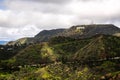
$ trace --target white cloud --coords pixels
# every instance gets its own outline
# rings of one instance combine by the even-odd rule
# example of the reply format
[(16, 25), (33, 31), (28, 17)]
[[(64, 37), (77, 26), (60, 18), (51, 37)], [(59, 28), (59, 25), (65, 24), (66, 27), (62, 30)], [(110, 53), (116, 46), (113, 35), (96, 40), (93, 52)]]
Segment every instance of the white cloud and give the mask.
[(94, 21), (94, 23), (112, 23), (117, 25), (120, 26), (120, 22), (119, 24), (120, 18), (120, 4), (119, 6), (120, 0), (5, 0), (3, 5), (7, 8), (5, 9), (0, 9), (0, 38), (5, 37), (11, 39), (16, 39), (22, 37), (29, 36), (33, 36), (41, 30), (46, 29), (60, 28), (69, 27), (73, 25), (84, 24), (88, 24), (92, 21)]
[(42, 30), (39, 29), (35, 27), (37, 26), (31, 25), (26, 25), (26, 26), (19, 28), (5, 28), (7, 27), (3, 28), (5, 27), (0, 28), (0, 40), (15, 40), (21, 37), (26, 37), (24, 36), (28, 37), (32, 37), (40, 31)]

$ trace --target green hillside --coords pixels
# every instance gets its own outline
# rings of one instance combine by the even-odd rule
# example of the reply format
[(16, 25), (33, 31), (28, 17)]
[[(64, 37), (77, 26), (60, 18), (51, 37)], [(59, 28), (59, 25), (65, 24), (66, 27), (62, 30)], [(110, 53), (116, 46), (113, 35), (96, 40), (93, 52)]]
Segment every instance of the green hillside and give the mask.
[(1, 60), (0, 65), (0, 71), (1, 69), (0, 75), (0, 79), (2, 80), (6, 79), (7, 80), (52, 80), (110, 80), (111, 77), (112, 79), (113, 80), (119, 80), (120, 70), (120, 53), (119, 55), (120, 49), (120, 37), (118, 37), (107, 35), (95, 35), (95, 36), (88, 38), (80, 39), (76, 39), (68, 37), (62, 37), (60, 36), (52, 38), (48, 41), (50, 42), (44, 42), (37, 44), (32, 44), (25, 46), (18, 46), (18, 48), (13, 49), (13, 53), (14, 51), (14, 50), (18, 50), (15, 54), (4, 60)]
[(120, 43), (120, 37), (110, 36), (104, 35), (100, 35), (96, 37), (95, 36), (95, 40), (93, 37), (93, 40), (88, 44), (75, 53), (74, 59), (79, 60), (92, 60), (107, 59), (116, 57), (120, 57), (120, 53), (119, 55), (120, 49), (120, 45), (119, 47)]
[(19, 52), (17, 52), (19, 53), (12, 58), (13, 59), (15, 59), (15, 63), (13, 64), (18, 65), (25, 65), (40, 64), (47, 63), (55, 61), (57, 57), (58, 56), (54, 54), (54, 52), (51, 47), (49, 47), (47, 43), (43, 43), (41, 44), (37, 44), (31, 45)]
[(16, 54), (12, 59), (15, 59), (15, 64), (18, 65), (39, 64), (55, 62), (69, 62), (73, 61), (73, 62), (77, 60), (78, 61), (83, 61), (96, 60), (107, 59), (116, 57), (120, 57), (120, 53), (119, 55), (120, 49), (120, 37), (111, 36), (103, 35), (97, 35), (90, 38), (82, 39), (74, 39), (67, 37), (57, 37), (53, 38), (48, 42), (46, 42), (39, 44), (30, 45)]

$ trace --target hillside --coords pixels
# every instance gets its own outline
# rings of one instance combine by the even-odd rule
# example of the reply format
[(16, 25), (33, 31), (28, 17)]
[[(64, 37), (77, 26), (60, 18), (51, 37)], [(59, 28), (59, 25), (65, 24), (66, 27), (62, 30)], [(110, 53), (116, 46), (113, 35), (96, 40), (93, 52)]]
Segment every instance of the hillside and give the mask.
[(119, 37), (109, 36), (102, 35), (100, 36), (99, 36), (91, 41), (90, 43), (85, 46), (75, 53), (75, 55), (74, 59), (79, 60), (96, 60), (105, 59), (117, 57), (120, 57), (119, 51), (120, 53), (120, 46), (119, 48), (120, 42), (120, 38)]
[[(118, 80), (119, 80), (120, 68), (119, 62), (120, 58), (120, 53), (119, 55), (120, 49), (120, 37), (113, 36), (109, 35), (96, 35), (89, 38), (79, 39), (75, 39), (68, 37), (60, 37), (62, 36), (52, 38), (49, 42), (45, 42), (37, 44), (32, 44), (27, 46), (23, 48), (21, 48), (21, 46), (17, 46), (19, 47), (14, 50), (19, 49), (19, 48), (21, 49), (18, 52), (11, 57), (5, 60), (1, 60), (0, 65), (0, 67), (3, 71), (0, 76), (1, 79), (21, 79), (25, 80), (36, 79), (43, 79), (47, 80), (52, 79), (60, 79), (58, 80), (71, 79), (76, 80), (76, 79), (80, 80), (84, 79), (85, 80), (94, 80), (92, 79), (98, 80), (102, 78), (106, 79), (109, 78), (118, 78)], [(4, 70), (10, 71), (10, 73), (4, 73)], [(109, 74), (109, 75), (107, 74), (108, 72)], [(115, 80), (117, 79), (112, 79)]]
[(61, 80), (69, 78), (68, 79), (74, 78), (72, 79), (83, 79), (82, 75), (83, 76), (86, 77), (85, 80), (90, 80), (94, 78), (96, 78), (96, 80), (99, 80), (100, 79), (102, 75), (106, 75), (107, 73), (111, 73), (111, 76), (114, 76), (119, 73), (120, 68), (119, 61), (120, 53), (119, 55), (120, 49), (120, 37), (113, 36), (109, 35), (96, 35), (89, 38), (81, 39), (75, 39), (68, 37), (56, 37), (52, 38), (49, 42), (45, 42), (38, 44), (33, 44), (26, 46), (28, 47), (23, 48), (9, 59), (4, 61), (3, 59), (0, 64), (1, 66), (1, 68), (9, 70), (9, 68), (13, 70), (19, 70), (20, 65), (21, 66), (20, 71), (15, 72), (19, 75), (15, 76), (13, 75), (15, 75), (13, 71), (11, 76), (15, 78), (16, 79), (30, 79), (30, 77), (34, 78), (43, 79), (57, 79), (58, 76), (60, 79)]
[(78, 38), (86, 38), (91, 37), (97, 34), (112, 35), (119, 33), (120, 33), (120, 28), (119, 28), (114, 25), (110, 24), (93, 24), (89, 25), (81, 25), (73, 26), (69, 29), (68, 29), (64, 32), (62, 33), (66, 36), (68, 36)]
[[(83, 61), (96, 60), (112, 58), (116, 57), (120, 57), (119, 53), (120, 51), (120, 46), (119, 48), (120, 42), (120, 37), (111, 36), (103, 35), (97, 35), (90, 38), (82, 39), (74, 39), (66, 37), (56, 37), (50, 40), (50, 42), (46, 43), (46, 42), (44, 43), (32, 45), (30, 45), (24, 49), (22, 50), (14, 56), (15, 62), (15, 64), (19, 65), (21, 64), (25, 65), (26, 64), (39, 64), (53, 62), (58, 61), (62, 62), (77, 61), (81, 60)], [(59, 42), (60, 38), (63, 42)]]
[(44, 30), (37, 34), (37, 36), (36, 34), (34, 38), (36, 42), (45, 42), (49, 40), (51, 38), (57, 36), (62, 33), (65, 29), (54, 29), (52, 30)]

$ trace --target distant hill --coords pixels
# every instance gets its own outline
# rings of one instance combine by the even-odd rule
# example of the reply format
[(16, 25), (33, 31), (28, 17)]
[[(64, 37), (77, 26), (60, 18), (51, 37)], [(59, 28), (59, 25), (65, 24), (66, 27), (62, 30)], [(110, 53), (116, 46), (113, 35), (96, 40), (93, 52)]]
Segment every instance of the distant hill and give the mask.
[(27, 44), (25, 45), (30, 44), (34, 42), (34, 39), (32, 38), (21, 38), (15, 41), (11, 41), (6, 44), (7, 45), (21, 45), (25, 44)]

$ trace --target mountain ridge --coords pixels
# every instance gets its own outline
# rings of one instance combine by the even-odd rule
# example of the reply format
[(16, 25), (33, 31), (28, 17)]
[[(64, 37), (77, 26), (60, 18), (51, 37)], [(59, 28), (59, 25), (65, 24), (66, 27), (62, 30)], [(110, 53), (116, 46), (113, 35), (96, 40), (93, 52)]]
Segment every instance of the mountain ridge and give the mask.
[[(109, 35), (120, 36), (120, 28), (119, 28), (116, 26), (112, 24), (91, 24), (89, 25), (79, 25), (73, 26), (69, 28), (65, 29), (56, 29), (48, 30), (44, 30), (40, 32), (31, 39), (33, 40), (29, 42), (29, 39), (27, 43), (36, 43), (45, 42), (49, 41), (52, 37), (61, 36), (75, 38), (82, 38), (80, 39), (91, 37), (97, 34), (102, 34)], [(14, 41), (13, 40), (12, 45), (16, 43), (16, 41)], [(18, 39), (17, 42), (20, 42), (21, 39)]]

